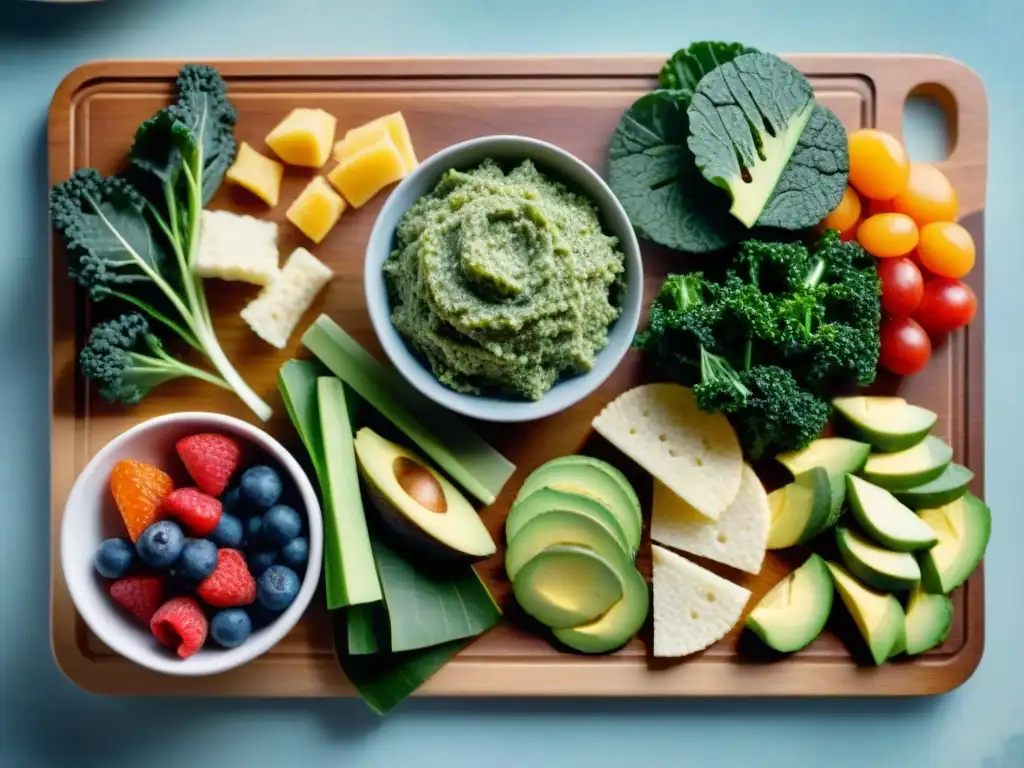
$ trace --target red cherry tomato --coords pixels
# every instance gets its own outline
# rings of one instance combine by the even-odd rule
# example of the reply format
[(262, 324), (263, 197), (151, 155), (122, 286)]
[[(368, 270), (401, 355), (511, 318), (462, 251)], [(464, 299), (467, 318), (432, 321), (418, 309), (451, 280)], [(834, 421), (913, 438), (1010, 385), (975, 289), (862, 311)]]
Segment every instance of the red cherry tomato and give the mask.
[(911, 315), (917, 308), (921, 301), (924, 291), (924, 281), (920, 270), (909, 257), (898, 257), (896, 258), (884, 259), (879, 262), (877, 269), (881, 282), (881, 300), (883, 309), (887, 312), (896, 315)]
[(916, 321), (908, 317), (894, 317), (884, 321), (880, 329), (880, 346), (879, 365), (898, 375), (906, 376), (914, 374), (923, 369), (929, 360), (932, 352), (932, 345), (927, 333)]
[(966, 325), (973, 320), (977, 309), (977, 300), (971, 288), (960, 280), (934, 277), (925, 283), (922, 299), (917, 309), (913, 313), (913, 317), (928, 333), (938, 335), (949, 333)]

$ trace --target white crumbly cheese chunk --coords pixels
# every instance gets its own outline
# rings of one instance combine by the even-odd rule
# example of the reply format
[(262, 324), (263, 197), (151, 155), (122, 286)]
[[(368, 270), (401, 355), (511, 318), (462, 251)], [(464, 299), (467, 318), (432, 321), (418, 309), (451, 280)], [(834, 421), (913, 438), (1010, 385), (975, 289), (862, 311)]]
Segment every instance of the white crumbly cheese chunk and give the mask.
[(734, 584), (674, 553), (652, 543), (653, 577), (653, 608), (654, 624), (653, 655), (659, 657), (679, 657), (693, 654), (710, 646), (725, 636), (739, 622), (751, 592)]
[(197, 274), (201, 277), (245, 282), (265, 286), (273, 282), (279, 274), (278, 227), (276, 223), (230, 212), (203, 210), (202, 215), (200, 241), (196, 265)]
[(732, 504), (715, 521), (707, 518), (658, 480), (654, 480), (651, 523), (651, 539), (661, 544), (722, 563), (753, 574), (759, 573), (764, 560), (771, 515), (766, 491), (756, 474), (749, 465), (744, 464), (738, 493)]
[(290, 256), (276, 279), (262, 290), (259, 295), (241, 311), (241, 317), (257, 335), (273, 346), (283, 349), (302, 316), (309, 309), (318, 293), (333, 278), (333, 272), (304, 248), (297, 248)]

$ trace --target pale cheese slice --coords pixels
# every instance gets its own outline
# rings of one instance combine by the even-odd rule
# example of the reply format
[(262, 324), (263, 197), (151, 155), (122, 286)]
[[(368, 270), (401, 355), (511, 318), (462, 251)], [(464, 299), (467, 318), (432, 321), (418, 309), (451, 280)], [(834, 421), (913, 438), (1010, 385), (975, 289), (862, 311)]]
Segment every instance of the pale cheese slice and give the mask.
[(653, 655), (657, 657), (681, 657), (701, 651), (720, 640), (736, 626), (751, 595), (749, 591), (732, 583), (676, 554), (652, 543), (653, 577), (653, 614), (654, 618)]
[(654, 481), (651, 521), (651, 538), (656, 542), (754, 574), (759, 573), (763, 564), (771, 518), (767, 494), (761, 482), (751, 467), (744, 463), (738, 494), (732, 503), (715, 521), (705, 517), (658, 480)]
[(743, 464), (742, 451), (735, 432), (724, 415), (700, 410), (691, 390), (676, 384), (658, 383), (639, 386), (624, 393), (607, 405), (592, 422), (594, 429), (653, 476), (690, 504), (695, 510), (712, 519), (717, 519), (732, 503), (739, 490)]
[(245, 282), (265, 286), (274, 281), (279, 273), (278, 228), (276, 223), (226, 211), (203, 210), (201, 219), (200, 240), (196, 263), (196, 273), (201, 277)]
[(309, 308), (320, 291), (333, 278), (333, 272), (304, 248), (297, 248), (290, 256), (277, 279), (262, 290), (258, 296), (241, 311), (241, 317), (255, 333), (268, 343), (280, 349), (284, 348), (300, 319)]

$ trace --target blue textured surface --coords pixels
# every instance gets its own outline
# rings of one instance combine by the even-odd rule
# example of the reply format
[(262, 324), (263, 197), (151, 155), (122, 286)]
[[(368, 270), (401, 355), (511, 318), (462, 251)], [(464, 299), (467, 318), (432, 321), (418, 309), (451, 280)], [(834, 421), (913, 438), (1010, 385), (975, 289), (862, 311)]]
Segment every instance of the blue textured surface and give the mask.
[[(591, 0), (373, 0), (364, 4), (334, 0), (134, 0), (79, 6), (45, 6), (19, 0), (0, 0), (0, 322), (0, 361), (0, 419), (7, 437), (0, 472), (6, 530), (0, 545), (0, 767), (43, 766), (288, 765), (373, 766), (616, 766), (636, 762), (674, 766), (809, 766), (1007, 768), (1024, 766), (1024, 723), (1020, 547), (1024, 525), (1016, 477), (1021, 423), (1019, 331), (1024, 320), (1018, 281), (1024, 277), (1019, 226), (1024, 63), (1019, 39), (1024, 13), (1020, 0), (862, 0), (857, 3), (734, 0), (714, 2)], [(964, 60), (982, 74), (990, 98), (991, 162), (987, 227), (987, 498), (994, 510), (995, 530), (986, 564), (987, 648), (980, 669), (966, 685), (944, 697), (921, 700), (853, 701), (411, 701), (380, 722), (357, 701), (161, 701), (100, 698), (77, 691), (54, 667), (48, 643), (48, 408), (45, 118), (52, 90), (69, 70), (88, 59), (118, 57), (335, 56), (357, 54), (667, 52), (692, 39), (737, 39), (778, 52), (863, 51), (937, 52)]]

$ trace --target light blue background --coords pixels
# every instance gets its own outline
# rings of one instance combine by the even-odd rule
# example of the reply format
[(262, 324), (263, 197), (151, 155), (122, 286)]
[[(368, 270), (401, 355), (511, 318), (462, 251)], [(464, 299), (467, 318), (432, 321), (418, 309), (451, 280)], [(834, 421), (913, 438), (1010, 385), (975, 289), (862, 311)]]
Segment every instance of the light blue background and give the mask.
[[(47, 6), (19, 0), (0, 0), (0, 425), (0, 505), (0, 767), (324, 765), (328, 766), (615, 766), (637, 761), (675, 766), (931, 766), (957, 768), (1024, 766), (1024, 687), (1020, 566), (1024, 519), (1019, 490), (1019, 434), (1024, 413), (1019, 392), (1022, 258), (1020, 231), (1024, 62), (1020, 39), (1024, 10), (1021, 0), (858, 0), (854, 2), (757, 0), (366, 0), (111, 0), (88, 6)], [(990, 98), (991, 144), (986, 263), (988, 501), (994, 509), (995, 531), (986, 564), (988, 642), (981, 668), (965, 686), (942, 698), (904, 701), (411, 701), (380, 722), (359, 701), (170, 701), (105, 699), (85, 694), (67, 682), (53, 664), (48, 642), (48, 408), (45, 117), (52, 91), (68, 70), (92, 58), (330, 56), (361, 54), (510, 53), (665, 53), (696, 39), (736, 39), (777, 52), (870, 51), (938, 52), (961, 59), (981, 72)]]

